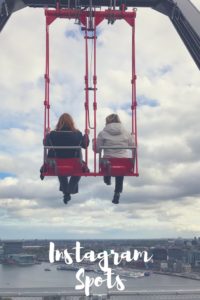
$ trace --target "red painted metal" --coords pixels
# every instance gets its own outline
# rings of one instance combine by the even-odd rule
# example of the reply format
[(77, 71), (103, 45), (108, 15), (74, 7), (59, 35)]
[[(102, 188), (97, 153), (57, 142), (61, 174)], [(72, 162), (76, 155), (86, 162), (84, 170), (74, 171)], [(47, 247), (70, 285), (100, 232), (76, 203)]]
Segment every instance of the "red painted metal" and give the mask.
[(120, 176), (124, 175), (129, 176), (133, 176), (134, 172), (134, 168), (135, 160), (131, 158), (102, 158), (100, 164), (100, 172), (104, 174), (106, 176)]
[[(74, 8), (75, 9), (47, 9), (45, 10), (45, 14), (48, 20), (49, 25), (57, 18), (78, 19), (79, 19), (84, 26), (86, 26), (86, 19), (90, 17), (90, 11), (78, 9)], [(113, 19), (116, 20), (124, 19), (126, 21), (132, 26), (134, 26), (134, 20), (136, 16), (136, 12), (135, 10), (131, 11), (127, 11), (126, 12), (123, 6), (121, 10), (116, 10), (108, 9), (104, 11), (92, 11), (92, 15), (95, 19), (96, 26), (98, 26), (104, 19), (109, 20)]]
[[(89, 82), (88, 84), (89, 78), (88, 61), (88, 33), (87, 24), (86, 22), (85, 31), (85, 132), (87, 135), (88, 131), (88, 121), (89, 103)], [(86, 148), (85, 153), (85, 161), (87, 165), (88, 163), (88, 148)]]
[(43, 167), (43, 175), (46, 176), (73, 176), (71, 175), (77, 176), (81, 176), (76, 174), (81, 174), (83, 173), (83, 169), (79, 159), (78, 158), (64, 159), (55, 158), (53, 159), (49, 158), (46, 162)]
[(44, 108), (45, 106), (44, 115), (44, 140), (46, 136), (46, 135), (50, 130), (50, 99), (49, 86), (50, 82), (49, 71), (49, 27), (47, 19), (46, 22), (46, 62), (45, 73), (44, 78), (45, 76), (45, 93)]
[(132, 27), (132, 77), (131, 81), (132, 87), (132, 107), (131, 105), (132, 113), (132, 134), (134, 135), (135, 141), (136, 151), (136, 155), (135, 159), (136, 161), (135, 166), (136, 170), (136, 174), (138, 174), (138, 164), (137, 145), (137, 112), (136, 107), (137, 109), (136, 92), (136, 78), (137, 80), (136, 71), (135, 52), (135, 24), (133, 24)]
[(136, 175), (133, 170), (134, 170), (134, 160), (127, 158), (116, 158), (102, 159), (99, 166), (99, 172), (91, 172), (86, 168), (86, 164), (81, 163), (79, 158), (62, 159), (56, 158), (49, 158), (43, 166), (43, 176), (84, 176), (88, 177), (95, 176), (131, 176)]
[[(132, 134), (135, 136), (136, 152), (131, 159), (123, 158), (111, 158), (106, 160), (106, 165), (104, 158), (99, 161), (99, 171), (97, 171), (97, 159), (95, 150), (94, 152), (94, 172), (85, 169), (79, 159), (74, 158), (68, 159), (45, 159), (43, 174), (45, 176), (71, 175), (78, 176), (102, 176), (106, 175), (117, 176), (138, 176), (137, 140), (137, 131), (136, 108), (137, 104), (136, 99), (136, 83), (135, 60), (135, 23), (136, 11), (126, 11), (124, 5), (122, 5), (120, 10), (108, 9), (103, 11), (99, 10), (89, 10), (75, 9), (77, 8), (60, 9), (58, 1), (56, 9), (45, 9), (46, 21), (46, 62), (45, 85), (45, 98), (44, 105), (45, 109), (44, 118), (44, 139), (50, 130), (50, 100), (49, 85), (50, 81), (49, 74), (49, 27), (57, 18), (78, 19), (84, 27), (85, 35), (85, 105), (85, 133), (88, 133), (88, 128), (94, 129), (94, 147), (96, 150), (96, 122), (97, 100), (96, 94), (97, 86), (96, 61), (96, 27), (105, 19), (112, 24), (114, 20), (119, 20), (124, 19), (132, 28), (132, 79), (131, 77), (132, 93), (131, 107), (132, 113)], [(88, 40), (92, 40), (94, 44), (93, 45), (93, 86), (89, 88), (88, 45)], [(90, 127), (89, 102), (90, 91), (93, 92), (93, 114), (94, 127)], [(88, 149), (85, 150), (85, 164), (88, 165)], [(89, 28), (91, 27), (90, 21), (93, 20), (93, 28)]]
[[(97, 38), (96, 33), (96, 24), (94, 21), (94, 63), (93, 78), (94, 96), (93, 108), (94, 112), (94, 141), (96, 141), (96, 119), (97, 103), (96, 93), (97, 87), (97, 82), (96, 65), (96, 42)], [(94, 144), (94, 173), (96, 173), (96, 142)]]

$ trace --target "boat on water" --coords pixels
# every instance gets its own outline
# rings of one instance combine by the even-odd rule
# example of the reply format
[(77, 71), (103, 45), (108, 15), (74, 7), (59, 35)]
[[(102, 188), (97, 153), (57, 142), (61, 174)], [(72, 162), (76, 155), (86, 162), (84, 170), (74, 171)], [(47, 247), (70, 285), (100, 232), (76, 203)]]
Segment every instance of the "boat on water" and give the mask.
[(94, 272), (98, 274), (104, 274), (104, 273), (100, 268), (96, 268), (95, 270), (94, 268)]
[(141, 278), (145, 276), (150, 276), (150, 272), (148, 271), (142, 271), (130, 269), (116, 268), (114, 271), (115, 274), (121, 276), (119, 277), (134, 278)]
[(79, 270), (79, 267), (76, 265), (61, 265), (57, 267), (57, 270), (60, 271), (75, 271)]
[(44, 271), (51, 271), (51, 269), (49, 268), (45, 268)]
[(26, 266), (31, 266), (35, 264), (36, 262), (36, 260), (35, 255), (19, 254), (12, 254), (5, 256), (1, 261), (2, 264), (9, 265)]
[(133, 278), (139, 278), (144, 277), (144, 272), (139, 272), (125, 271), (121, 271), (123, 272), (119, 272), (118, 275), (122, 276), (120, 277)]
[(151, 275), (151, 272), (149, 271), (145, 271), (144, 273), (144, 277), (145, 275), (146, 277)]
[(87, 272), (95, 272), (95, 269), (91, 267), (92, 268), (88, 267), (84, 267), (86, 273)]

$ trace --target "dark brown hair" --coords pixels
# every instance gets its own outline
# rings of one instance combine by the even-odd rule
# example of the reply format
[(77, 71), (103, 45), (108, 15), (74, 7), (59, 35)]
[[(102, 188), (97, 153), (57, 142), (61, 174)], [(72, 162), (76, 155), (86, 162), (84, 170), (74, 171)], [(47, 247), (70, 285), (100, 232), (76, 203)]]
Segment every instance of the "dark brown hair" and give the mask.
[(77, 131), (77, 129), (75, 127), (73, 119), (68, 113), (63, 113), (60, 117), (56, 126), (56, 131), (59, 131), (66, 128), (69, 130), (73, 131)]
[(110, 115), (106, 117), (106, 124), (115, 123), (121, 123), (119, 116), (116, 114), (110, 114)]

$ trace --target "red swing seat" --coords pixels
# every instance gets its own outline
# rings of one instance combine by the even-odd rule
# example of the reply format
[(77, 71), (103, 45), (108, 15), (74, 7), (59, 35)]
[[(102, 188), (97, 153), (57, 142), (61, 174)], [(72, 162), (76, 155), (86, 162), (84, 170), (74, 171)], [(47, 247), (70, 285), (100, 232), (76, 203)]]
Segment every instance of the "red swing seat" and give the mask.
[[(104, 176), (137, 176), (137, 174), (135, 171), (135, 165), (136, 151), (136, 147), (105, 147), (105, 146), (100, 148), (99, 168), (100, 172)], [(101, 158), (101, 150), (103, 150), (104, 149), (128, 149), (132, 151), (132, 157), (130, 158), (119, 158), (115, 157), (109, 158)]]
[(48, 158), (45, 162), (43, 168), (43, 173), (42, 171), (43, 176), (75, 176), (83, 172), (83, 165), (80, 159), (81, 158)]
[(103, 173), (104, 176), (133, 176), (134, 172), (134, 159), (130, 158), (102, 158), (100, 162), (100, 172)]
[[(44, 163), (42, 168), (41, 169), (41, 175), (45, 177), (46, 176), (80, 176), (83, 174), (83, 176), (86, 172), (90, 172), (86, 164), (82, 159), (81, 151), (81, 147), (79, 146), (44, 146)], [(48, 155), (47, 151), (51, 150), (52, 148), (54, 152), (54, 155), (56, 155), (56, 151), (63, 150), (75, 149), (80, 152), (79, 153), (78, 157), (65, 158), (55, 157), (48, 157)]]

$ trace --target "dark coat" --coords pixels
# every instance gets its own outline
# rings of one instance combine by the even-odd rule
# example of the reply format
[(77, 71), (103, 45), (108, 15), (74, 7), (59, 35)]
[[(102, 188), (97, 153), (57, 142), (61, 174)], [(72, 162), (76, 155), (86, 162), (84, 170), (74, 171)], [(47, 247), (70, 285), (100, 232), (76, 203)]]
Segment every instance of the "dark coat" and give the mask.
[[(48, 146), (80, 146), (84, 149), (88, 147), (89, 143), (89, 139), (88, 135), (84, 135), (79, 131), (68, 131), (65, 129), (61, 131), (52, 131), (46, 136), (45, 145)], [(80, 151), (73, 149), (50, 149), (48, 152), (48, 157), (53, 158), (51, 157), (64, 158), (71, 158), (80, 157)]]

